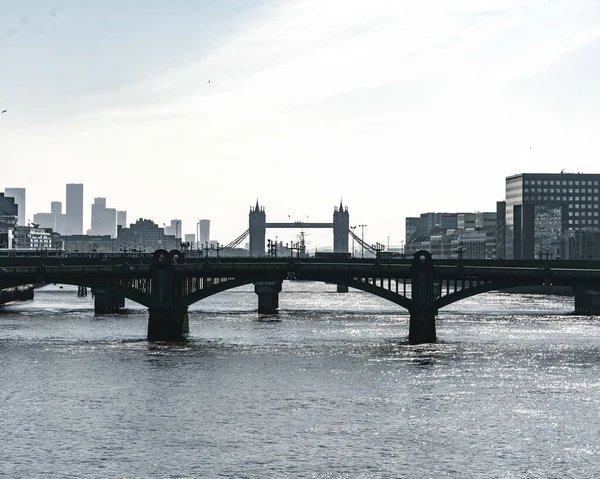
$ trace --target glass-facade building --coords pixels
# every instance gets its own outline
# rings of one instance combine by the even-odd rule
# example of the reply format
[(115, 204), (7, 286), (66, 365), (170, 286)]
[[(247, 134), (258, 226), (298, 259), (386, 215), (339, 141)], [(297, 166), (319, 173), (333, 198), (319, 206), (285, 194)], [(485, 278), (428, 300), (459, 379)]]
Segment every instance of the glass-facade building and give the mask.
[[(564, 243), (565, 235), (569, 232), (584, 230), (589, 231), (600, 230), (600, 209), (599, 192), (600, 174), (568, 173), (521, 173), (506, 178), (505, 241), (505, 254), (507, 259), (533, 259), (555, 245)], [(565, 253), (556, 247), (556, 256), (560, 257)]]

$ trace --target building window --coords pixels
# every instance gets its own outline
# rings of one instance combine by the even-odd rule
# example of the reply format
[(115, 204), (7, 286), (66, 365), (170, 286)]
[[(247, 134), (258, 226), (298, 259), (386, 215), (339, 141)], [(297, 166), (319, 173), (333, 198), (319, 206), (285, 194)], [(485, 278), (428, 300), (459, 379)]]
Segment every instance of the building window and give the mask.
[(573, 224), (573, 220), (571, 219), (569, 219), (568, 222), (569, 224)]

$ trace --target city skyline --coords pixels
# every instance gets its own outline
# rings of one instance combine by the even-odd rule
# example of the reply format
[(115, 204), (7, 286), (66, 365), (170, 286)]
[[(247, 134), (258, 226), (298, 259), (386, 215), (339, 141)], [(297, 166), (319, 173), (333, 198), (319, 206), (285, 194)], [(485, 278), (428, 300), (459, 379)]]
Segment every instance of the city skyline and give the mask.
[(106, 197), (111, 204), (128, 211), (129, 220), (147, 216), (161, 223), (181, 217), (184, 233), (192, 233), (199, 218), (212, 218), (212, 236), (226, 242), (235, 238), (246, 228), (248, 208), (258, 198), (270, 220), (328, 220), (340, 197), (349, 208), (351, 224), (365, 224), (368, 240), (397, 243), (405, 236), (403, 219), (427, 211), (491, 211), (504, 196), (504, 178), (523, 172), (595, 171), (597, 151), (598, 66), (600, 5), (584, 0), (573, 5), (537, 0), (511, 2), (401, 2), (277, 1), (163, 5), (134, 2), (86, 5), (70, 0), (56, 4), (43, 1), (6, 3), (0, 6), (0, 51), (7, 67), (0, 80), (2, 108), (8, 110), (0, 119), (3, 161), (13, 166), (5, 176), (6, 185), (27, 188), (27, 213), (47, 211), (50, 200), (62, 200), (64, 183), (84, 183), (84, 221), (87, 226), (93, 197)]

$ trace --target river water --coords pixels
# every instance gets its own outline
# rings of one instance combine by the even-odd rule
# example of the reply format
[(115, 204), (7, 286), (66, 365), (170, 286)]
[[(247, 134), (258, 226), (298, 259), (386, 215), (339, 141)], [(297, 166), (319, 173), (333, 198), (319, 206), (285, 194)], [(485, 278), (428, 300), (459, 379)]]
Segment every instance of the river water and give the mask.
[(251, 286), (223, 293), (191, 306), (189, 341), (182, 345), (150, 344), (146, 341), (147, 309), (128, 301), (126, 314), (94, 316), (92, 298), (77, 298), (75, 288), (51, 285), (36, 291), (35, 301), (8, 305), (0, 308), (0, 426), (2, 433), (0, 476), (10, 478), (265, 478), (397, 478), (458, 477), (536, 478), (599, 477), (600, 469), (600, 322), (597, 318), (571, 315), (572, 297), (490, 293), (463, 300), (440, 311), (437, 322), (438, 344), (413, 346), (407, 343), (408, 315), (402, 308), (364, 292), (335, 293), (335, 286), (316, 283), (285, 282), (278, 316), (257, 317), (257, 298)]

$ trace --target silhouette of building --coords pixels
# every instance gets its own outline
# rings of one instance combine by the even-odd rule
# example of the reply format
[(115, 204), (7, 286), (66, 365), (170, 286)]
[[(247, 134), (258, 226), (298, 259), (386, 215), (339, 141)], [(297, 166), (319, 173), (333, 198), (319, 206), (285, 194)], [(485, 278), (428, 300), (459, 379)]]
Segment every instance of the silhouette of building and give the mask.
[(263, 208), (260, 207), (257, 199), (255, 208), (250, 207), (249, 220), (250, 256), (256, 257), (260, 257), (265, 255), (266, 220), (266, 214)]
[(50, 210), (52, 215), (54, 215), (54, 231), (59, 232), (57, 233), (63, 234), (64, 230), (65, 216), (62, 211), (62, 202), (58, 201), (52, 201)]
[(340, 201), (339, 208), (334, 208), (333, 219), (333, 236), (334, 244), (333, 251), (336, 253), (347, 253), (349, 250), (348, 246), (349, 230), (349, 215), (348, 208), (343, 207), (342, 201)]
[(17, 225), (26, 225), (26, 188), (10, 187), (5, 189), (5, 196), (14, 198), (16, 204), (18, 208), (18, 212)]
[(181, 242), (176, 239), (174, 235), (169, 235), (165, 233), (165, 228), (161, 228), (151, 220), (140, 218), (134, 223), (130, 224), (129, 228), (118, 228), (117, 246), (120, 251), (127, 250), (127, 251), (136, 250), (147, 251), (152, 252), (158, 249), (165, 249), (170, 250), (175, 249), (179, 249)]
[(6, 218), (4, 223), (9, 222), (7, 221), (10, 217), (10, 223), (13, 224), (18, 221), (18, 216), (19, 210), (14, 197), (0, 193), (0, 218)]
[(126, 211), (122, 210), (122, 211), (117, 210), (117, 227), (120, 226), (124, 228), (126, 227)]
[(66, 205), (65, 230), (66, 235), (83, 234), (83, 184), (66, 184)]
[(429, 212), (416, 217), (406, 218), (406, 241), (404, 249), (404, 254), (411, 255), (420, 250), (428, 250), (434, 258), (443, 259), (493, 259), (497, 257), (497, 212), (491, 212), (433, 213)]
[(117, 214), (116, 209), (106, 207), (106, 198), (95, 198), (91, 210), (91, 234), (96, 235), (109, 235), (113, 238), (117, 236)]
[(199, 222), (199, 235), (198, 242), (200, 245), (204, 245), (209, 244), (211, 240), (210, 235), (210, 219), (200, 219)]
[(164, 230), (165, 234), (174, 236), (176, 239), (180, 241), (182, 237), (182, 221), (179, 219), (172, 219), (169, 226), (165, 226)]

